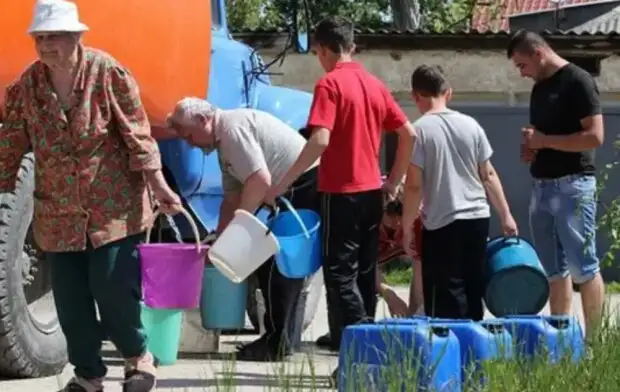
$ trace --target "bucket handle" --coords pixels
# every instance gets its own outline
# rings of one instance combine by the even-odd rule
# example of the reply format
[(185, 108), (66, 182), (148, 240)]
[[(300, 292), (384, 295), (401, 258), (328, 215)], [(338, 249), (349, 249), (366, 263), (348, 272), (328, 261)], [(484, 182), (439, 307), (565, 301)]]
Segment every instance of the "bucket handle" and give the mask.
[[(516, 240), (516, 244), (518, 245), (522, 239), (520, 236), (516, 235), (512, 236), (503, 236), (502, 238), (502, 242), (505, 243), (509, 240), (513, 239)], [(488, 255), (487, 256), (488, 259), (492, 258), (499, 249), (495, 249), (493, 253)]]
[[(194, 220), (187, 210), (183, 208), (180, 212), (186, 218), (190, 225), (194, 234), (196, 240), (196, 244), (197, 252), (201, 252), (202, 247), (200, 239), (200, 236), (198, 228), (195, 223)], [(157, 217), (163, 213), (157, 208), (153, 213), (152, 219), (147, 227), (146, 236), (146, 244), (150, 243), (150, 236), (155, 222)]]
[[(299, 224), (304, 233), (305, 236), (308, 240), (310, 237), (310, 233), (309, 233), (305, 224), (289, 200), (282, 196), (278, 197), (278, 198), (287, 208), (292, 214)], [(279, 212), (279, 208), (276, 206), (268, 206), (273, 212), (273, 217), (271, 220), (272, 223)], [(271, 223), (268, 226), (267, 234), (271, 233)]]

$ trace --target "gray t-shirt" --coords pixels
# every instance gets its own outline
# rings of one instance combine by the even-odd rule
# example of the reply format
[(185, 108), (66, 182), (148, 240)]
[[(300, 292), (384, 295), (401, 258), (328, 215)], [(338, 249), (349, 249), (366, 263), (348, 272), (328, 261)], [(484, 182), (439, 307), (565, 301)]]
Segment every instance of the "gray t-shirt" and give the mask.
[(222, 175), (222, 185), (225, 192), (240, 192), (246, 179), (258, 170), (265, 169), (271, 174), (273, 185), (278, 183), (297, 159), (305, 145), (306, 141), (298, 132), (276, 117), (266, 112), (251, 109), (218, 110), (215, 122), (215, 133), (218, 140), (217, 148)]
[(477, 121), (471, 117), (457, 111), (448, 110), (438, 113), (426, 114), (413, 123), (418, 134), (411, 162), (423, 170), (423, 204), (421, 218), (425, 228), (429, 230), (436, 230), (458, 220), (485, 218), (490, 217), (490, 210), (484, 187), (479, 175), (479, 164), (489, 160), (493, 152), (485, 133)]

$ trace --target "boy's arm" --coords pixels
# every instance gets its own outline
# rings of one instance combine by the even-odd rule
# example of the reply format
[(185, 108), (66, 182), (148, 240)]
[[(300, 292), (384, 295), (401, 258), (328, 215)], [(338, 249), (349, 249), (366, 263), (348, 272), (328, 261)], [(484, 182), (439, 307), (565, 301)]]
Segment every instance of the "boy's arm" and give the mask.
[(267, 199), (272, 199), (286, 191), (298, 177), (307, 171), (321, 156), (329, 144), (331, 133), (335, 123), (337, 107), (336, 98), (333, 91), (324, 83), (319, 82), (315, 88), (307, 126), (310, 129), (305, 132), (310, 134), (309, 139), (295, 162), (283, 177), (279, 184), (274, 184), (267, 195)]
[(501, 222), (503, 230), (505, 235), (517, 235), (518, 231), (505, 196), (501, 182), (497, 173), (490, 160), (493, 151), (483, 130), (481, 129), (478, 147), (478, 160), (479, 164), (478, 169), (479, 175), (491, 204), (498, 214)]
[(387, 111), (383, 124), (384, 129), (390, 131), (395, 131), (399, 139), (395, 159), (387, 180), (388, 189), (395, 191), (400, 185), (407, 169), (408, 164), (411, 158), (415, 141), (415, 130), (400, 107), (394, 99), (391, 93), (386, 89), (384, 93)]
[(479, 174), (491, 204), (494, 208), (503, 222), (507, 216), (511, 215), (510, 209), (505, 196), (501, 182), (490, 160), (488, 160), (479, 165)]
[(408, 253), (411, 248), (412, 235), (415, 221), (419, 214), (423, 188), (422, 180), (424, 161), (423, 149), (417, 141), (412, 161), (407, 170), (407, 176), (404, 187), (403, 198), (403, 215), (401, 224), (403, 235), (403, 247)]
[(392, 190), (396, 190), (401, 183), (411, 159), (415, 141), (415, 130), (411, 123), (407, 121), (404, 125), (395, 131), (399, 138), (396, 154), (392, 169), (389, 174), (387, 182)]

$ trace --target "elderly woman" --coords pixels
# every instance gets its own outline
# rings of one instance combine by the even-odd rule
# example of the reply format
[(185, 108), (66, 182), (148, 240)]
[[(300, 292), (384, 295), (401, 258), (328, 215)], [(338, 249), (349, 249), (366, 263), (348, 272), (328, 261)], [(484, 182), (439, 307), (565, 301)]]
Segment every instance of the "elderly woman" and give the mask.
[[(152, 355), (147, 352), (145, 334), (140, 320), (141, 278), (135, 247), (143, 238), (145, 229), (151, 220), (153, 207), (148, 188), (165, 212), (174, 213), (180, 209), (180, 198), (170, 190), (163, 178), (158, 147), (150, 133), (150, 126), (135, 82), (128, 71), (108, 54), (80, 45), (81, 34), (89, 29), (80, 21), (75, 3), (63, 0), (41, 0), (36, 3), (34, 19), (28, 31), (32, 38), (39, 58), (7, 90), (4, 111), (4, 126), (0, 132), (0, 192), (12, 192), (22, 156), (29, 149), (34, 150), (36, 187), (35, 191), (34, 234), (38, 246), (47, 253), (52, 272), (52, 285), (59, 321), (67, 341), (69, 360), (74, 366), (75, 376), (63, 390), (71, 392), (96, 392), (104, 390), (102, 383), (107, 371), (100, 355), (102, 327), (126, 360), (124, 392), (148, 392), (155, 388), (155, 372)], [(97, 319), (97, 308), (102, 322)]]

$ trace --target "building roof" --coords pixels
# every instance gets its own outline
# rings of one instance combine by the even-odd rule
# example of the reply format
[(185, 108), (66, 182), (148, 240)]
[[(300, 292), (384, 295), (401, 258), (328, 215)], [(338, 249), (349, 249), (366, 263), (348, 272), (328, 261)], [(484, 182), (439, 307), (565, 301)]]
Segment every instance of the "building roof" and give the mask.
[[(509, 27), (509, 17), (515, 15), (541, 12), (553, 10), (556, 5), (552, 1), (546, 0), (484, 0), (479, 2), (475, 9), (471, 25), (472, 29), (480, 32), (487, 31), (508, 31)], [(609, 0), (564, 0), (562, 3), (562, 8), (577, 6), (608, 1)]]

